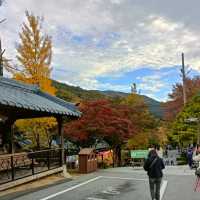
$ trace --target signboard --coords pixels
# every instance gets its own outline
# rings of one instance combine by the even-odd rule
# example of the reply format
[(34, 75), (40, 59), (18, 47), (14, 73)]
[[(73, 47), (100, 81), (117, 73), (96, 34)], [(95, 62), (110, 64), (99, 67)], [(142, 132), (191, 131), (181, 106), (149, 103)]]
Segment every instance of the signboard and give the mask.
[(147, 150), (131, 150), (131, 158), (147, 158), (149, 151)]

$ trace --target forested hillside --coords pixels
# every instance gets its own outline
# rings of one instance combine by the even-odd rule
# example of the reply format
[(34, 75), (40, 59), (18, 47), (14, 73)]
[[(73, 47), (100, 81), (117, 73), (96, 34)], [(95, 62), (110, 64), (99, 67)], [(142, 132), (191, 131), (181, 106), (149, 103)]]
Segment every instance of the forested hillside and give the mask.
[[(129, 93), (125, 93), (116, 91), (107, 91), (89, 90), (85, 90), (79, 87), (71, 86), (64, 83), (56, 82), (58, 81), (53, 81), (53, 85), (57, 90), (56, 95), (61, 98), (68, 101), (75, 102), (79, 102), (82, 100), (93, 100), (109, 98), (110, 99), (121, 98), (125, 97), (129, 95)], [(159, 118), (162, 118), (163, 116), (163, 110), (160, 102), (157, 101), (149, 97), (142, 95), (146, 104), (147, 104), (151, 113), (155, 116)]]

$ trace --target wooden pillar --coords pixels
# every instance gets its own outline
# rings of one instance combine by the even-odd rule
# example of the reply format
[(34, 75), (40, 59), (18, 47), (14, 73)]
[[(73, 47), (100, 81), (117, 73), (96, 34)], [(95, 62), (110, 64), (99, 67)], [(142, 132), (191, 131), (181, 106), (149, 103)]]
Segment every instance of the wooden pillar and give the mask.
[(63, 126), (63, 121), (62, 117), (57, 117), (58, 127), (58, 132), (60, 139), (59, 137), (60, 141), (60, 144), (59, 145), (61, 149), (61, 164), (62, 166), (65, 162), (64, 161), (65, 158), (64, 157), (64, 140), (63, 133), (63, 129), (62, 124)]
[(15, 151), (14, 150), (14, 121), (11, 125), (10, 129), (10, 133), (11, 139), (10, 137), (11, 141), (11, 145), (10, 143), (11, 146), (10, 147), (12, 155)]
[[(4, 126), (3, 130), (5, 135), (6, 133), (7, 135), (7, 141), (9, 145), (9, 153), (14, 153), (14, 126), (15, 120), (13, 119), (9, 119), (5, 121), (3, 126)], [(5, 140), (5, 137), (4, 138)]]
[(63, 176), (66, 178), (71, 178), (71, 176), (67, 171), (67, 169), (65, 163), (64, 147), (64, 143), (63, 128), (63, 120), (61, 116), (59, 116), (58, 118), (57, 116), (58, 128), (58, 133), (60, 137), (60, 141), (61, 155), (61, 164), (63, 168)]

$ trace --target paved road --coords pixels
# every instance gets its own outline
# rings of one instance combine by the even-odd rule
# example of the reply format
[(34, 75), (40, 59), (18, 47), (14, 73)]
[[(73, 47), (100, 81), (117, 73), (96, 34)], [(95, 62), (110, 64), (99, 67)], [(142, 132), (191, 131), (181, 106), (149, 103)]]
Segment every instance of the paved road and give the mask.
[[(142, 169), (124, 168), (116, 168), (100, 171), (100, 172), (84, 176), (83, 176), (76, 180), (64, 183), (31, 193), (26, 195), (15, 198), (13, 195), (12, 200), (150, 200), (148, 182), (147, 177), (145, 173)], [(192, 171), (191, 171), (185, 167), (168, 167), (165, 171), (165, 175), (161, 190), (162, 200), (195, 200), (200, 199), (200, 193), (193, 191), (193, 186), (195, 178)]]

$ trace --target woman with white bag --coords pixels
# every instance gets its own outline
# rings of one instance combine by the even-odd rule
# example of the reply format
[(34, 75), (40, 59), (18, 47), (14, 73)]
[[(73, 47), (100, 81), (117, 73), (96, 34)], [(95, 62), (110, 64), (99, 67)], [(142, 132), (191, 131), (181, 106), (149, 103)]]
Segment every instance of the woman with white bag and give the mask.
[(193, 153), (193, 161), (199, 162), (198, 163), (198, 167), (196, 169), (195, 174), (197, 177), (195, 185), (194, 191), (200, 190), (200, 164), (199, 166), (200, 160), (200, 154), (197, 154), (198, 147), (195, 147), (195, 149)]

